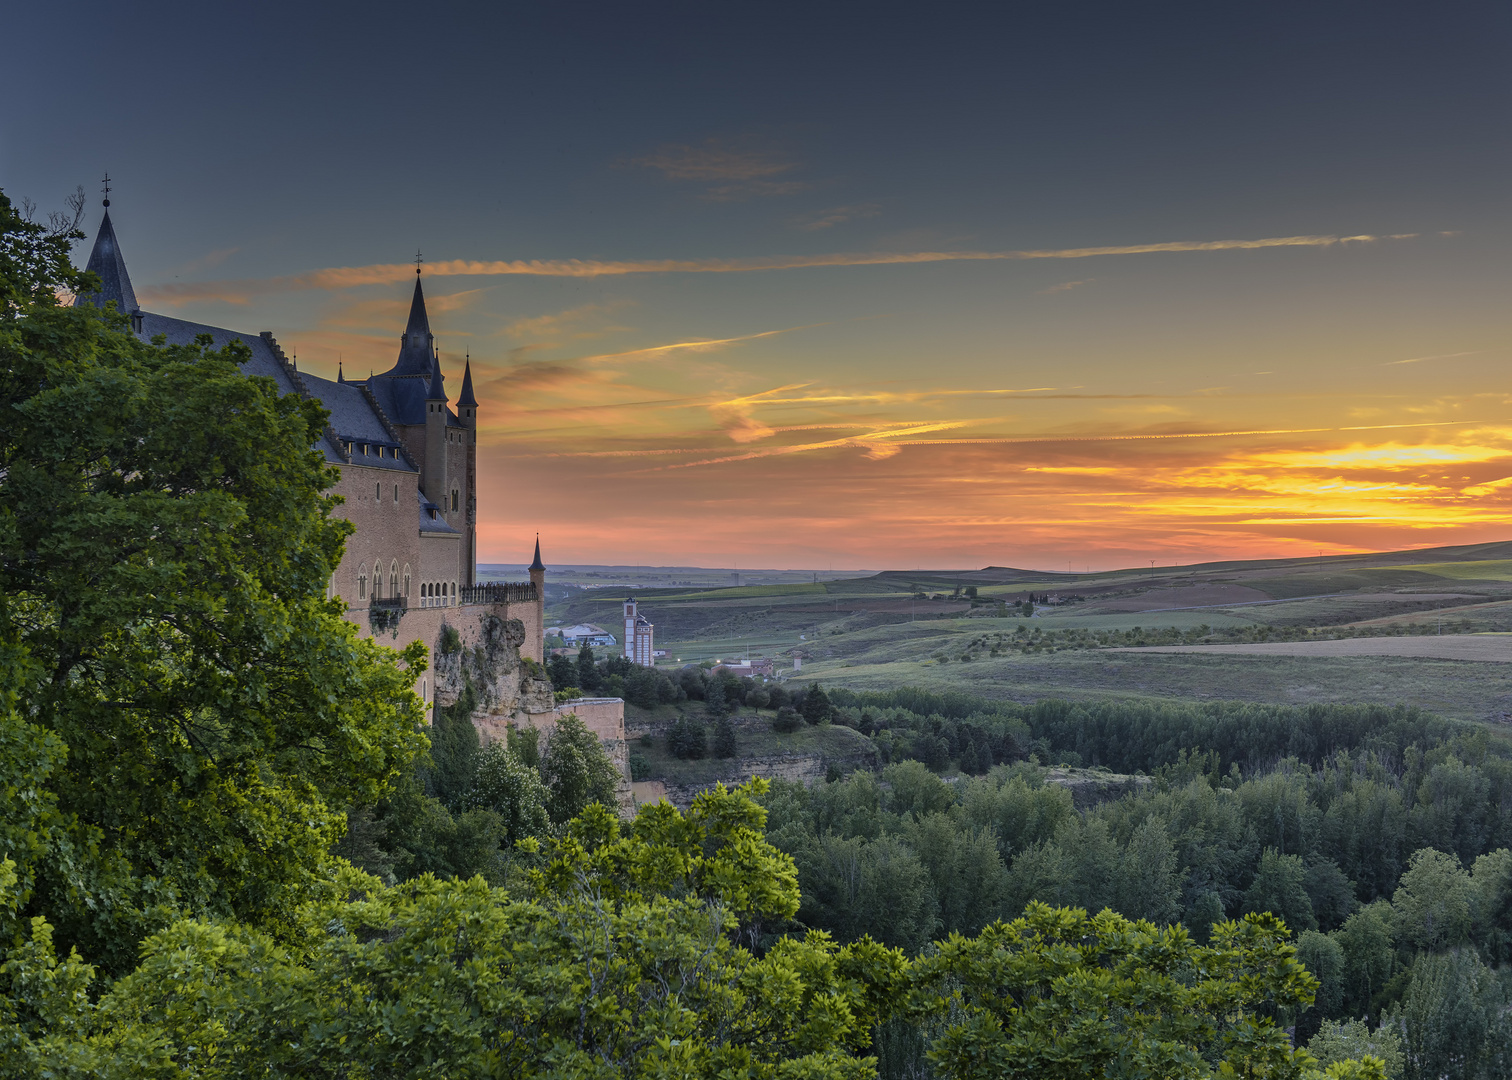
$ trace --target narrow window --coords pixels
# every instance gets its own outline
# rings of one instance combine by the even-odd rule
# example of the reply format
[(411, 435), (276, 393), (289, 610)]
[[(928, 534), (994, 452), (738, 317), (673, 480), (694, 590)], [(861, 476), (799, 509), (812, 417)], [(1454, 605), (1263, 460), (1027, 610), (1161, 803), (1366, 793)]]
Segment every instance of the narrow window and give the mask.
[(459, 507), (459, 493), (455, 488), (451, 494), (451, 508), (452, 512), (457, 512)]
[(394, 501), (397, 503), (399, 500), (399, 485), (395, 484), (393, 489), (394, 493)]
[(367, 600), (367, 584), (368, 580), (366, 568), (364, 567), (359, 570), (358, 582), (359, 588), (359, 600)]
[(373, 574), (373, 595), (376, 600), (382, 597), (382, 570), (381, 563), (375, 563)]
[(411, 568), (407, 563), (404, 568), (403, 579), (403, 586), (404, 584), (403, 594), (406, 598), (410, 596), (411, 590)]
[(375, 500), (381, 501), (381, 483), (377, 483), (379, 484), (375, 484)]
[(399, 595), (398, 588), (398, 565), (396, 560), (391, 564), (390, 573), (390, 579), (389, 583), (391, 596), (396, 597)]

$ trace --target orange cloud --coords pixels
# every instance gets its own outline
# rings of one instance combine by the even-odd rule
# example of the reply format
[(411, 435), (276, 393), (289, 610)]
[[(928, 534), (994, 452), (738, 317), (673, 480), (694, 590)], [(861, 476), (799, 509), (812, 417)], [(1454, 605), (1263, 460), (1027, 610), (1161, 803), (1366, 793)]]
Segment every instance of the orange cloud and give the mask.
[[(724, 259), (664, 259), (621, 261), (583, 260), (455, 260), (426, 264), (431, 276), (483, 276), (514, 275), (577, 278), (659, 273), (741, 273), (797, 269), (916, 264), (957, 261), (1077, 259), (1107, 256), (1252, 250), (1291, 247), (1322, 247), (1412, 238), (1418, 234), (1384, 235), (1308, 235), (1247, 240), (1181, 241), (1133, 245), (1005, 251), (933, 251), (852, 253)], [(307, 290), (330, 290), (407, 281), (414, 270), (410, 264), (378, 264), (361, 267), (329, 268), (298, 275), (247, 281), (161, 284), (137, 290), (141, 300), (172, 305), (215, 299), (244, 303), (251, 294)]]

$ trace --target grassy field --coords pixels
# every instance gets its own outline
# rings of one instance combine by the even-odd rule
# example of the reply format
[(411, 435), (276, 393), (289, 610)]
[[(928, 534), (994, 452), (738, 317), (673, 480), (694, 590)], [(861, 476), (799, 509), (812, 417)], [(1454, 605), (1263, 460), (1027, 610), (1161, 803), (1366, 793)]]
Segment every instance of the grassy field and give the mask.
[[(1404, 633), (1512, 631), (1512, 542), (1455, 548), (1139, 569), (1080, 575), (995, 567), (960, 571), (894, 571), (848, 580), (721, 589), (640, 590), (641, 611), (656, 624), (656, 643), (680, 663), (758, 655), (777, 658), (779, 672), (804, 682), (817, 678), (859, 688), (927, 687), (968, 689), (986, 696), (1026, 701), (1044, 697), (1095, 698), (1145, 696), (1169, 699), (1233, 699), (1278, 702), (1404, 702), (1456, 717), (1498, 721), (1512, 712), (1508, 665), (1465, 655), (1423, 656), (1425, 645), (1353, 647), (1116, 653), (1098, 646), (1097, 633), (1172, 632), (1211, 637), (1207, 643), (1310, 635), (1349, 637)], [(551, 610), (553, 618), (614, 626), (619, 618), (618, 596), (586, 595)], [(1036, 606), (1032, 618), (1017, 604), (1031, 595), (1051, 594), (1066, 603)], [(1034, 637), (1060, 639), (1024, 652), (998, 636)], [(794, 653), (804, 656), (802, 673), (791, 672)]]

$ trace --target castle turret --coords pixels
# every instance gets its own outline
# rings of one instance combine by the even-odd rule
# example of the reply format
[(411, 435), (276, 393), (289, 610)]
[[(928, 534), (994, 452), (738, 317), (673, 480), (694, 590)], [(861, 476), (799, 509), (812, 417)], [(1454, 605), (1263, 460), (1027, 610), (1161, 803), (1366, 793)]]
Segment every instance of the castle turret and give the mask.
[[(466, 453), (465, 478), (465, 501), (463, 571), (468, 584), (475, 584), (477, 555), (476, 540), (476, 500), (477, 484), (476, 453), (477, 405), (472, 386), (469, 355), (465, 362), (463, 384), (457, 407), (459, 421), (465, 430)], [(537, 563), (540, 556), (537, 550)]]
[(438, 357), (433, 354), (431, 362), (431, 375), (426, 397), (425, 438), (425, 453), (423, 465), (422, 486), (428, 499), (445, 509), (449, 507), (446, 491), (446, 458), (447, 400)]
[(534, 559), (529, 568), (529, 577), (537, 592), (538, 599), (544, 603), (544, 584), (545, 568), (541, 558), (539, 536), (537, 536), (535, 546)]

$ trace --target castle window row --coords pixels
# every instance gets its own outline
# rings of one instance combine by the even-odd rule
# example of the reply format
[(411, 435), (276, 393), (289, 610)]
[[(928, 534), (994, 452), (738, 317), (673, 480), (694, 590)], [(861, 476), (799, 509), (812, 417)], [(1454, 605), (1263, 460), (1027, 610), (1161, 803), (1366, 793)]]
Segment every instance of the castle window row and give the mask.
[(436, 607), (455, 606), (457, 602), (457, 581), (447, 582), (434, 582), (421, 585), (420, 607)]

